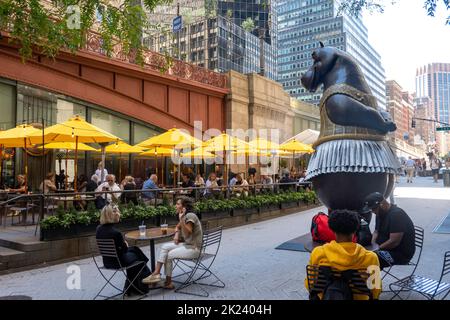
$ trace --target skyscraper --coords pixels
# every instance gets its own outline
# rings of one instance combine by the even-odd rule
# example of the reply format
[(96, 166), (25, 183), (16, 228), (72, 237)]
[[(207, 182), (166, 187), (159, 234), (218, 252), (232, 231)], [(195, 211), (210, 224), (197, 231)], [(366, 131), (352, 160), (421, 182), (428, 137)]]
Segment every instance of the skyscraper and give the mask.
[[(150, 21), (170, 25), (177, 12), (177, 2), (180, 6), (180, 13), (183, 17), (184, 23), (180, 36), (179, 52), (176, 57), (191, 63), (217, 71), (222, 72), (233, 70), (243, 73), (261, 73), (273, 80), (278, 79), (276, 58), (277, 54), (276, 24), (277, 20), (274, 4), (276, 0), (227, 1), (213, 0), (179, 0), (170, 5), (160, 6), (150, 16)], [(162, 52), (178, 46), (175, 39), (166, 33), (153, 33), (146, 37), (145, 42), (151, 50)], [(250, 22), (245, 25), (244, 21)]]
[(432, 63), (417, 69), (416, 78), (416, 90), (418, 98), (425, 97), (430, 97), (434, 106), (434, 116), (436, 120), (450, 124), (450, 63)]
[(368, 31), (361, 19), (344, 13), (337, 17), (340, 1), (336, 0), (300, 0), (296, 1), (280, 0), (277, 7), (278, 17), (278, 80), (292, 96), (313, 103), (318, 103), (321, 96), (321, 91), (312, 94), (306, 91), (300, 83), (301, 74), (307, 70), (312, 64), (311, 54), (319, 45), (320, 40), (327, 46), (332, 46), (347, 52), (358, 61), (369, 85), (381, 108), (386, 109), (385, 80), (385, 72), (382, 66), (380, 56), (368, 41)]

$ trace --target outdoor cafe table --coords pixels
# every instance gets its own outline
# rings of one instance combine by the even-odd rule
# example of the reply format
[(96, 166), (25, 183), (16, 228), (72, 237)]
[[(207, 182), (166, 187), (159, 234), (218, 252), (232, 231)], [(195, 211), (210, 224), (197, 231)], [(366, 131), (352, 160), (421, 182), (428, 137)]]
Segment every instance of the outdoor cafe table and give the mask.
[[(302, 237), (304, 237), (304, 249), (311, 253), (315, 248), (320, 246), (324, 244), (313, 241), (310, 234), (308, 234)], [(379, 249), (379, 246), (376, 244), (371, 244), (367, 246), (365, 246), (365, 248), (366, 250), (371, 251), (375, 251)]]
[(125, 234), (125, 238), (129, 240), (140, 241), (150, 241), (150, 253), (152, 272), (155, 270), (155, 240), (167, 238), (173, 236), (175, 233), (175, 227), (169, 227), (166, 234), (162, 234), (161, 227), (146, 229), (146, 236), (140, 236), (139, 230), (129, 232)]

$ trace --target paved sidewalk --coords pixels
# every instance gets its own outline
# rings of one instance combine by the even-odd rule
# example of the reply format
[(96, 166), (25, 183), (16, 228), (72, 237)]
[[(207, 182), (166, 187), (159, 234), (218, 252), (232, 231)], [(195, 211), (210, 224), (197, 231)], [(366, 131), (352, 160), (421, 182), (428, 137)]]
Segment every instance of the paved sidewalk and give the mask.
[[(311, 217), (321, 209), (316, 209), (250, 225), (224, 230), (222, 246), (213, 269), (226, 284), (224, 289), (209, 289), (211, 299), (307, 299), (308, 295), (304, 288), (305, 268), (309, 258), (309, 253), (278, 250), (273, 249), (284, 242), (309, 232)], [(443, 254), (446, 250), (450, 250), (450, 234), (436, 234), (432, 232), (435, 227), (450, 211), (450, 188), (442, 188), (442, 181), (438, 184), (434, 184), (431, 178), (417, 178), (413, 184), (406, 184), (404, 177), (395, 190), (396, 201), (411, 217), (415, 224), (426, 228), (424, 253), (417, 273), (431, 277), (438, 278), (442, 264)], [(92, 299), (103, 283), (91, 259), (86, 259), (69, 263), (8, 275), (0, 276), (0, 296), (15, 295), (23, 295), (38, 299)], [(71, 265), (79, 266), (81, 271), (81, 290), (67, 290), (66, 281), (69, 276), (66, 272)], [(158, 289), (151, 292), (148, 299), (164, 299), (171, 300), (198, 299), (195, 297)], [(410, 295), (414, 299), (421, 299), (416, 295)], [(148, 247), (143, 247), (144, 252), (148, 253)], [(390, 298), (386, 294), (383, 298)]]

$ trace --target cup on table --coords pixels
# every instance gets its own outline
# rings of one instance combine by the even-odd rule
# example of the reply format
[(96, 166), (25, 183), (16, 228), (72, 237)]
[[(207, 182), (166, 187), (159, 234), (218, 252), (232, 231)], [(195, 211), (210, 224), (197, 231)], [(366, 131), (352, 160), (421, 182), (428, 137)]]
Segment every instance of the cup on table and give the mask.
[(164, 235), (166, 235), (168, 231), (168, 224), (161, 224), (161, 233)]
[(144, 225), (140, 225), (139, 228), (139, 233), (140, 237), (145, 237), (146, 235), (146, 226)]

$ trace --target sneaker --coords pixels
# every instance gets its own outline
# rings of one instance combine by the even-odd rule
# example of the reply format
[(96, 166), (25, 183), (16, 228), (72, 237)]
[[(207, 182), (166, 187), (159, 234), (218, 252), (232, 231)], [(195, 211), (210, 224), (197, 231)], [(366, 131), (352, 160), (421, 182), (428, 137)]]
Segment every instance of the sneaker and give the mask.
[(153, 275), (153, 274), (147, 277), (142, 280), (142, 283), (147, 284), (151, 284), (156, 283), (162, 280), (160, 274)]

